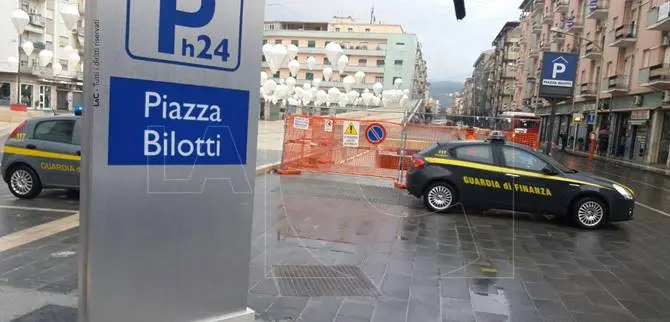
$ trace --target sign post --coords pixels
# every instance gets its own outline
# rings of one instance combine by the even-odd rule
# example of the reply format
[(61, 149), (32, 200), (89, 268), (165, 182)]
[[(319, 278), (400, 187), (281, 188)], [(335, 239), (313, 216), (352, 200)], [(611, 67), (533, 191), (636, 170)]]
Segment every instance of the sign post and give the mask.
[(540, 87), (539, 96), (549, 101), (551, 105), (551, 109), (549, 122), (545, 136), (547, 138), (545, 152), (551, 154), (554, 137), (554, 126), (556, 111), (556, 106), (558, 102), (572, 98), (575, 79), (578, 61), (578, 56), (572, 53), (556, 52), (543, 52), (542, 75), (542, 80)]
[(144, 322), (207, 321), (245, 322), (254, 320), (254, 312), (247, 308), (248, 276), (259, 107), (258, 82), (264, 1), (172, 0), (86, 0), (86, 10), (85, 112), (83, 125), (80, 244), (80, 322), (140, 321)]

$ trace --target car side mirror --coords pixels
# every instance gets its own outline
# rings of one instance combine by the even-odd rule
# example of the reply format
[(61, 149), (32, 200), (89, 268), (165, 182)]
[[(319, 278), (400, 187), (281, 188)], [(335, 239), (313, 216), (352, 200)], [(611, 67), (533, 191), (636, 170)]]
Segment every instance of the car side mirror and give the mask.
[(548, 166), (547, 166), (542, 169), (542, 173), (546, 175), (555, 175), (558, 173), (555, 170)]

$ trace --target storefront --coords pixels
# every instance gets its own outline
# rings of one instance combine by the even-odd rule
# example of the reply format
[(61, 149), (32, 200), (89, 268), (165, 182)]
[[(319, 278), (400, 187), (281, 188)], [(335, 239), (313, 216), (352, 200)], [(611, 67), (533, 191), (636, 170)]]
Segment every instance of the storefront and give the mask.
[(663, 111), (662, 114), (662, 131), (660, 135), (659, 146), (659, 152), (658, 163), (663, 164), (670, 166), (670, 111)]

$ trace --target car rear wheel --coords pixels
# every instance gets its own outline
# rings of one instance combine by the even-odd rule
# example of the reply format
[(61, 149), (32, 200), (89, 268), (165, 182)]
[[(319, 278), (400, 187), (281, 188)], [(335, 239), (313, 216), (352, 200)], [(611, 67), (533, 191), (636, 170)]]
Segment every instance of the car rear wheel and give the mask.
[(432, 184), (426, 189), (423, 197), (424, 203), (427, 208), (433, 212), (445, 212), (455, 204), (456, 204), (456, 193), (453, 187), (447, 183), (443, 182), (437, 182)]
[(42, 189), (41, 181), (35, 172), (29, 167), (20, 165), (12, 168), (9, 174), (8, 186), (11, 193), (15, 196), (22, 199), (31, 199), (39, 195)]
[(601, 199), (592, 197), (587, 197), (579, 200), (575, 205), (573, 211), (573, 218), (579, 227), (589, 229), (596, 229), (606, 222), (606, 218), (607, 208), (605, 204)]

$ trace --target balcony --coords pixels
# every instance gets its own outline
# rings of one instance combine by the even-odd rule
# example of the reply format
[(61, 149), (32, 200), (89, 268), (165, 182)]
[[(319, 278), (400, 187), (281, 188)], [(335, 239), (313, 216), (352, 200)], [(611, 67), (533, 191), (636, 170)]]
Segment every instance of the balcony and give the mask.
[(670, 31), (670, 10), (666, 10), (660, 11), (659, 8), (662, 7), (666, 8), (670, 6), (670, 2), (666, 2), (657, 7), (650, 9), (647, 14), (646, 21), (646, 28), (650, 30), (666, 31)]
[(566, 16), (566, 20), (565, 23), (567, 31), (571, 33), (578, 33), (582, 31), (583, 29), (583, 22), (581, 16), (577, 15), (573, 15), (569, 16)]
[(29, 24), (33, 26), (40, 27), (44, 27), (45, 25), (45, 19), (42, 15), (38, 14), (31, 13), (30, 15), (29, 13)]
[(536, 34), (540, 34), (542, 31), (542, 22), (540, 21), (533, 21), (532, 28), (532, 33)]
[(554, 20), (554, 14), (551, 12), (545, 12), (543, 15), (542, 19), (543, 23), (548, 24), (552, 24)]
[(597, 48), (595, 44), (591, 42), (588, 42), (584, 47), (584, 51), (582, 57), (582, 58), (586, 59), (595, 60), (602, 58), (602, 53), (599, 48)]
[(603, 79), (602, 88), (602, 92), (608, 94), (616, 94), (627, 93), (630, 88), (630, 77), (627, 75), (614, 75)]
[(607, 37), (607, 42), (608, 46), (613, 47), (625, 48), (632, 47), (635, 45), (637, 34), (637, 29), (635, 25), (621, 25), (612, 30), (609, 31)]
[(640, 86), (649, 87), (658, 90), (670, 90), (670, 64), (659, 64), (640, 69), (639, 72), (638, 78)]
[(540, 47), (539, 47), (541, 51), (550, 51), (551, 49), (551, 47), (550, 42), (546, 41), (542, 41), (541, 43), (540, 41)]
[(609, 5), (609, 0), (590, 0), (589, 3), (587, 18), (588, 19), (602, 20), (607, 19), (608, 15)]
[(569, 4), (569, 0), (556, 0), (554, 7), (554, 12), (561, 13), (566, 13), (568, 12)]
[(582, 98), (587, 99), (595, 98), (596, 96), (596, 91), (595, 89), (596, 87), (594, 83), (587, 82), (581, 84), (576, 87), (576, 95)]

